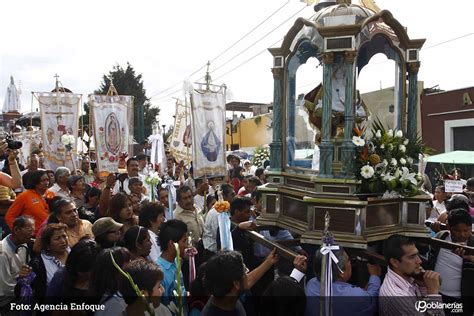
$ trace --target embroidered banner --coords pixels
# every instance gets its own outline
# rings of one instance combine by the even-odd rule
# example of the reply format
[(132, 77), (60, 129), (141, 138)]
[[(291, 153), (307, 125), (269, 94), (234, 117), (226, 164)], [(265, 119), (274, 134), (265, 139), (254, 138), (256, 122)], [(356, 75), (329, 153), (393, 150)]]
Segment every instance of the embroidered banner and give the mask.
[(60, 166), (65, 166), (73, 170), (76, 168), (75, 160), (76, 152), (76, 144), (78, 133), (78, 123), (81, 95), (70, 93), (57, 93), (37, 93), (37, 97), (39, 104), (41, 119), (42, 140), (45, 158), (44, 162), (46, 169), (55, 170)]
[(98, 167), (99, 171), (102, 175), (117, 172), (119, 168), (125, 168), (125, 157), (132, 155), (133, 137), (133, 96), (117, 96), (95, 95), (89, 95), (89, 101), (91, 112), (91, 121), (93, 125), (94, 136)]
[(24, 131), (12, 134), (13, 139), (17, 141), (21, 141), (23, 145), (19, 151), (19, 155), (18, 155), (20, 163), (27, 167), (29, 157), (32, 151), (40, 148), (41, 138), (41, 130), (35, 130), (33, 131)]
[(181, 101), (179, 99), (176, 105), (175, 122), (173, 132), (171, 137), (170, 146), (170, 152), (177, 162), (184, 161), (185, 165), (189, 165), (191, 160), (192, 150), (191, 146), (192, 142), (191, 123), (191, 109), (185, 104)]
[(194, 178), (206, 176), (221, 176), (226, 174), (225, 145), (225, 97), (223, 89), (218, 92), (214, 92), (194, 90), (192, 94), (192, 127), (193, 169)]

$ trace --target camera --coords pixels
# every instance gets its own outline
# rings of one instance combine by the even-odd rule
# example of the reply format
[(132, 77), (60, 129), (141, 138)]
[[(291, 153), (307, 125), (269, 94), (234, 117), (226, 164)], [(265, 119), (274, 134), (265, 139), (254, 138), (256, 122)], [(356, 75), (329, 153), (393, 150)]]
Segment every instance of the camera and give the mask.
[(11, 135), (7, 135), (5, 138), (5, 142), (7, 143), (8, 147), (8, 149), (14, 150), (18, 150), (18, 149), (22, 148), (22, 142), (14, 140)]

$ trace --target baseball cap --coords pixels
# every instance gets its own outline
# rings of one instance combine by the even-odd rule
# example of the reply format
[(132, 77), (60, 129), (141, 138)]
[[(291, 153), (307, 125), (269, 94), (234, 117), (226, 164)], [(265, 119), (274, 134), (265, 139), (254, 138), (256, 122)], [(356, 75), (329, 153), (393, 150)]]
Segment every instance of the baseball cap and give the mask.
[(114, 231), (118, 230), (122, 228), (123, 224), (119, 223), (116, 222), (113, 218), (109, 217), (103, 217), (95, 221), (95, 222), (92, 226), (92, 231), (94, 235), (95, 236), (99, 236), (104, 234), (110, 231)]

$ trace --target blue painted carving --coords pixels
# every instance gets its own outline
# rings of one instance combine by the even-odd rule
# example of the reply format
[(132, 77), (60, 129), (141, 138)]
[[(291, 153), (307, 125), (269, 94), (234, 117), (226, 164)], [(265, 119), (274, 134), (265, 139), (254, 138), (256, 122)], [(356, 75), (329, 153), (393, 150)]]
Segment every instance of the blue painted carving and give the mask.
[(278, 69), (273, 69), (274, 83), (273, 108), (272, 126), (273, 130), (273, 137), (272, 142), (270, 145), (270, 169), (277, 171), (282, 170), (282, 113), (283, 109), (282, 106), (283, 84), (283, 67)]
[(354, 118), (355, 114), (354, 105), (354, 58), (355, 52), (348, 52), (345, 57), (346, 57), (345, 65), (346, 69), (346, 84), (345, 88), (344, 113), (345, 117), (344, 138), (342, 148), (342, 174), (347, 178), (354, 178), (353, 166), (355, 151), (355, 147), (352, 141), (352, 131), (354, 127)]
[(334, 151), (333, 145), (331, 141), (331, 125), (332, 107), (331, 103), (332, 99), (332, 61), (330, 62), (325, 62), (323, 65), (323, 87), (324, 91), (323, 98), (322, 139), (320, 147), (320, 171), (319, 176), (325, 178), (329, 178), (333, 177), (332, 170), (332, 166)]

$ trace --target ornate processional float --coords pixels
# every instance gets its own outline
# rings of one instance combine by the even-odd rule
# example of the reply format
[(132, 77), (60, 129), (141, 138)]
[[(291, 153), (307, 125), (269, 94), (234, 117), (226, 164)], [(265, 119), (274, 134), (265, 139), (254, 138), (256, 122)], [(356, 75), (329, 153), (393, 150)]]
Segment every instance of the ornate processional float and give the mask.
[[(331, 231), (338, 243), (349, 248), (366, 248), (369, 243), (382, 240), (395, 233), (418, 237), (428, 237), (428, 231), (425, 226), (425, 202), (431, 197), (419, 193), (421, 178), (415, 167), (418, 155), (423, 148), (417, 136), (417, 75), (420, 64), (418, 57), (425, 39), (410, 39), (405, 28), (386, 10), (376, 12), (379, 8), (353, 4), (349, 1), (338, 0), (325, 7), (316, 6), (317, 14), (310, 20), (299, 18), (284, 38), (281, 47), (269, 49), (274, 59), (273, 139), (271, 145), (271, 169), (267, 176), (269, 183), (262, 189), (264, 210), (258, 224), (279, 226), (301, 235), (301, 243), (320, 244), (323, 236), (325, 213), (331, 217)], [(396, 63), (395, 106), (395, 119), (390, 130), (377, 121), (370, 125), (366, 108), (362, 105), (356, 85), (359, 72), (377, 52), (384, 54)], [(297, 99), (296, 92), (297, 69), (312, 57), (316, 58), (322, 63), (323, 71), (322, 85), (303, 98)], [(295, 117), (303, 106), (316, 133), (314, 139), (302, 139)], [(319, 130), (321, 139), (318, 146), (320, 151), (319, 172), (312, 167), (312, 159), (301, 159), (295, 153), (302, 148), (313, 149), (319, 141)]]

